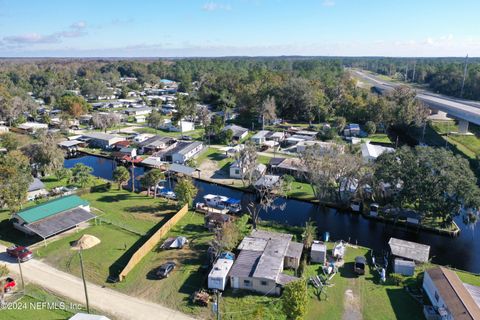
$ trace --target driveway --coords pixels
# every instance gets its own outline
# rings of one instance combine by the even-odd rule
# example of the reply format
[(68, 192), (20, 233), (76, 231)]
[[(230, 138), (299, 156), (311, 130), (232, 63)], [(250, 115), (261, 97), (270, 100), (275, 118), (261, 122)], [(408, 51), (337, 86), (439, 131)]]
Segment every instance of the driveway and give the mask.
[[(91, 308), (102, 311), (118, 319), (134, 319), (145, 320), (152, 319), (163, 320), (185, 320), (193, 318), (182, 313), (157, 304), (123, 294), (116, 291), (93, 284), (87, 283), (88, 294)], [(36, 259), (21, 264), (25, 281), (30, 282), (49, 290), (69, 300), (85, 304), (85, 299), (82, 280), (74, 276), (54, 268)], [(18, 265), (15, 261), (6, 254), (6, 247), (0, 244), (0, 263), (7, 265), (11, 272), (18, 274), (19, 270)]]

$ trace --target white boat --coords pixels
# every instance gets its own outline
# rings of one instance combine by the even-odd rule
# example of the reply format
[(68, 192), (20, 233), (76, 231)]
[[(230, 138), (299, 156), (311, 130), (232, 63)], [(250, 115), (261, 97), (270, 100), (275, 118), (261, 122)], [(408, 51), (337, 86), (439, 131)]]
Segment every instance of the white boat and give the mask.
[(157, 191), (157, 193), (158, 195), (165, 198), (175, 200), (177, 199), (175, 192), (170, 189), (164, 187)]
[(234, 213), (239, 213), (241, 210), (240, 200), (219, 195), (208, 194), (203, 197), (204, 198), (204, 202), (207, 206), (218, 209), (228, 209), (229, 212)]
[(342, 241), (340, 241), (336, 243), (333, 250), (333, 254), (334, 258), (339, 259), (343, 259), (345, 254), (346, 246), (346, 244)]
[(350, 204), (350, 207), (353, 212), (360, 212), (361, 208), (361, 202), (358, 200), (352, 200)]

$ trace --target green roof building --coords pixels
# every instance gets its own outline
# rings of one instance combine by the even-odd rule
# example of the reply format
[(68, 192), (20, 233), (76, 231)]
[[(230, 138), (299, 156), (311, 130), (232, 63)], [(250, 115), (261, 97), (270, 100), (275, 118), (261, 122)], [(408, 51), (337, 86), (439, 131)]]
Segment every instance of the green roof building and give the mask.
[(16, 213), (13, 220), (14, 227), (29, 234), (36, 234), (44, 238), (54, 235), (77, 226), (95, 217), (90, 211), (90, 203), (76, 195), (70, 195), (51, 200), (32, 207), (27, 208)]

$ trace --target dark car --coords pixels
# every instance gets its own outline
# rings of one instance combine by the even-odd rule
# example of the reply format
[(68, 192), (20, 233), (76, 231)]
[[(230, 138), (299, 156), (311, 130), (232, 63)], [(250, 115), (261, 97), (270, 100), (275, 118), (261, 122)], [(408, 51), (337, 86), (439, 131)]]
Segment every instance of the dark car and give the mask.
[(27, 247), (21, 246), (17, 246), (15, 245), (8, 248), (7, 249), (7, 254), (16, 259), (20, 259), (20, 262), (24, 262), (29, 260), (33, 258), (33, 254)]
[(173, 262), (168, 262), (162, 265), (156, 270), (155, 275), (160, 279), (168, 277), (171, 272), (173, 271), (176, 266), (177, 265)]
[(192, 137), (187, 135), (183, 135), (179, 138), (182, 140), (191, 141), (192, 139)]
[(361, 275), (365, 274), (366, 260), (366, 258), (362, 256), (358, 256), (355, 258), (354, 267), (354, 272), (357, 274)]

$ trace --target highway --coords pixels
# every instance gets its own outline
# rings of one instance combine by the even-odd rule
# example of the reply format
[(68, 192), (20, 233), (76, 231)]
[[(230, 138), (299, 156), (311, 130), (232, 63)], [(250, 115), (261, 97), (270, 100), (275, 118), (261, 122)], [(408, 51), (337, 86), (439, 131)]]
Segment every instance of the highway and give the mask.
[[(417, 93), (417, 99), (423, 102), (428, 107), (433, 110), (438, 110), (446, 113), (452, 117), (479, 125), (480, 125), (480, 102), (456, 98), (434, 93), (423, 89), (414, 88)], [(351, 70), (354, 74), (356, 76), (376, 87), (381, 91), (389, 91), (402, 84), (395, 83), (383, 80), (369, 73), (368, 73), (356, 69)]]

